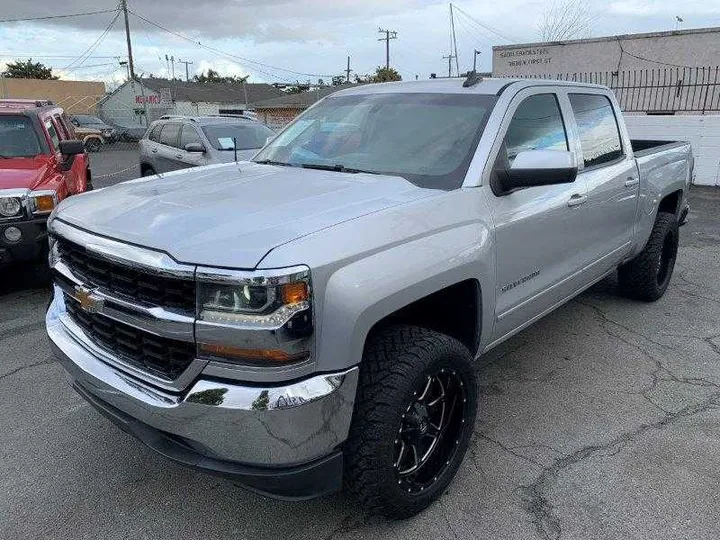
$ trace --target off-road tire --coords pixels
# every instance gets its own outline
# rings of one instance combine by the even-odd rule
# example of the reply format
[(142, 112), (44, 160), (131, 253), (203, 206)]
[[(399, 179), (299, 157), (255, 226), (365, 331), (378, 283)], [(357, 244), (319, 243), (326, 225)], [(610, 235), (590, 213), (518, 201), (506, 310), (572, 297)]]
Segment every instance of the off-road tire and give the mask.
[(620, 289), (623, 294), (634, 299), (650, 302), (660, 299), (668, 288), (675, 264), (678, 249), (679, 231), (677, 219), (673, 213), (659, 212), (649, 239), (645, 247), (635, 258), (621, 266), (618, 273)]
[[(363, 356), (352, 424), (345, 448), (345, 483), (349, 490), (369, 513), (384, 515), (392, 519), (403, 519), (413, 516), (428, 506), (443, 493), (454, 477), (466, 452), (472, 434), (477, 408), (476, 380), (471, 354), (460, 342), (446, 335), (426, 329), (412, 326), (394, 326), (381, 331), (369, 337)], [(399, 426), (408, 402), (431, 374), (441, 370), (452, 370), (463, 383), (466, 398), (463, 423), (447, 465), (430, 487), (419, 493), (408, 493), (399, 487), (395, 475), (393, 453)]]

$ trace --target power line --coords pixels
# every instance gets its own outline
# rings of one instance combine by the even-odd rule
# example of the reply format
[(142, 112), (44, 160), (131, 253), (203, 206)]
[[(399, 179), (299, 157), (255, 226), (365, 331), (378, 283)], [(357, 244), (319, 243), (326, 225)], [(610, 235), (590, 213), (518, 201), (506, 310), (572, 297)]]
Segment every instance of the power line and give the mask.
[(512, 42), (518, 42), (518, 40), (514, 38), (505, 35), (494, 28), (486, 24), (479, 21), (460, 8), (454, 4), (454, 9), (461, 13), (471, 21), (480, 27), (490, 32), (507, 41)]
[(78, 62), (79, 62), (78, 66), (82, 65), (99, 46), (111, 29), (119, 17), (120, 13), (116, 11), (115, 15), (99, 37), (82, 53), (74, 60), (67, 65), (63, 70), (68, 70)]
[(45, 20), (67, 18), (85, 16), (100, 14), (110, 13), (118, 10), (114, 9), (112, 10), (101, 10), (61, 15), (43, 16), (23, 18), (8, 19), (4, 19), (0, 20), (0, 23), (19, 22), (32, 21)]
[(316, 77), (331, 77), (333, 75), (312, 73), (300, 72), (260, 62), (215, 48), (204, 44), (197, 40), (188, 37), (165, 27), (140, 15), (132, 10), (127, 10), (132, 14), (143, 21), (164, 31), (184, 40), (215, 53), (233, 58), (242, 61), (272, 69), (297, 75)]

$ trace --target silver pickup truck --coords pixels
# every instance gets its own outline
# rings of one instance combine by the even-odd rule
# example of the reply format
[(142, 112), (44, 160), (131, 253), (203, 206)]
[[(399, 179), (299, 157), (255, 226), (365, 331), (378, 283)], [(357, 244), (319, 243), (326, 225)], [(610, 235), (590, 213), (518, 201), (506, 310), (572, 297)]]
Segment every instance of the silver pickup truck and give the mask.
[(630, 140), (613, 92), (602, 86), (531, 80), (481, 79), (473, 74), (467, 78), (360, 86), (333, 94), (303, 113), (249, 162), (215, 165), (127, 182), (64, 201), (49, 219), (54, 295), (46, 320), (52, 347), (75, 389), (105, 416), (158, 452), (181, 463), (231, 477), (253, 490), (282, 498), (311, 498), (347, 485), (367, 510), (398, 518), (414, 515), (435, 500), (451, 482), (467, 449), (477, 412), (476, 358), (618, 269), (621, 292), (643, 301), (659, 300), (667, 289), (677, 254), (679, 223), (685, 219), (694, 161), (689, 144)]

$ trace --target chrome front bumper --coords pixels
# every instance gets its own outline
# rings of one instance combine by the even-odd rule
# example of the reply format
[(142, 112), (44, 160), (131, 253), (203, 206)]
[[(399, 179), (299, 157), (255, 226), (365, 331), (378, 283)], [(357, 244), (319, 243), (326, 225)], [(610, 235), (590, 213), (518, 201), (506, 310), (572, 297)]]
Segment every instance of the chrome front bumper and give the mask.
[(121, 416), (184, 445), (198, 457), (215, 462), (242, 464), (251, 467), (273, 468), (294, 467), (322, 459), (337, 451), (339, 445), (346, 439), (350, 424), (358, 378), (357, 367), (339, 373), (325, 374), (280, 386), (252, 384), (248, 385), (211, 379), (200, 374), (188, 389), (179, 394), (155, 388), (104, 362), (76, 338), (63, 321), (67, 318), (61, 301), (56, 298), (51, 304), (46, 317), (46, 326), (54, 354), (68, 373), (71, 384), (89, 401), (98, 408), (118, 412), (116, 416)]

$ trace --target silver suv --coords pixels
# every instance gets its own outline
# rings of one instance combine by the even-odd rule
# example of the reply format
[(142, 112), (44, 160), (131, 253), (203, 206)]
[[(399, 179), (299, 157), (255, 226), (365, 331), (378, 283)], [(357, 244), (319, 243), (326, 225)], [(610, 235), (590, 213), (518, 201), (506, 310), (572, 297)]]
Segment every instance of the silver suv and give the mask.
[(222, 116), (188, 117), (184, 116), (166, 116), (151, 124), (144, 137), (139, 141), (139, 154), (141, 176), (147, 176), (190, 167), (250, 159), (276, 133), (263, 124), (249, 118)]

